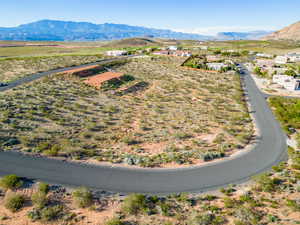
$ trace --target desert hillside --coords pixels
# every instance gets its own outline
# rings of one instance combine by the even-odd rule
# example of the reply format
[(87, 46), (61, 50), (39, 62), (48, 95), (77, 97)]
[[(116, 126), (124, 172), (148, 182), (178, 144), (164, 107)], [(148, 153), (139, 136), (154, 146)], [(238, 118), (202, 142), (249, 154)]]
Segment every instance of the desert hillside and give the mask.
[(300, 39), (300, 21), (298, 21), (298, 22), (291, 25), (273, 33), (264, 37), (263, 40), (279, 40), (284, 39), (295, 40), (299, 41)]

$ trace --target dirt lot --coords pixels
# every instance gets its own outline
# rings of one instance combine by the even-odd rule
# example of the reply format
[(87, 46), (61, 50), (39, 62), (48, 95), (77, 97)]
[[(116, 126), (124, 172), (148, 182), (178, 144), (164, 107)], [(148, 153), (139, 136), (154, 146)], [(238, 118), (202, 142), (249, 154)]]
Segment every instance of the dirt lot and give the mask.
[(102, 162), (121, 163), (145, 167), (164, 167), (188, 165), (219, 159), (239, 151), (248, 144), (253, 134), (253, 125), (243, 98), (238, 75), (222, 73), (212, 74), (189, 70), (179, 67), (181, 58), (156, 57), (145, 59), (135, 59), (123, 65), (113, 66), (115, 71), (131, 75), (136, 79), (130, 82), (116, 90), (106, 91), (97, 91), (93, 88), (85, 85), (79, 77), (67, 75), (55, 75), (32, 83), (13, 91), (0, 94), (0, 118), (2, 138), (0, 140), (1, 147), (8, 149), (13, 149), (31, 153), (58, 156), (75, 160), (90, 160)]

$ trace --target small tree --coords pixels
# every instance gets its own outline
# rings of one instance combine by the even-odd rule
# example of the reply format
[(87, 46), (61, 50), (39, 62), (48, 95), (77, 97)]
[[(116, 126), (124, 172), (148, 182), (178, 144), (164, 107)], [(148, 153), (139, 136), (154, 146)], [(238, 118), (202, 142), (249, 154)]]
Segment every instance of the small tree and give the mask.
[(9, 189), (14, 190), (12, 189), (16, 189), (22, 186), (23, 184), (23, 183), (20, 177), (19, 177), (15, 175), (6, 175), (8, 176), (4, 176), (0, 181), (0, 187), (1, 187), (6, 190)]
[(83, 208), (87, 207), (91, 205), (93, 201), (93, 197), (91, 192), (86, 188), (84, 186), (73, 191), (72, 195), (75, 203), (78, 207)]

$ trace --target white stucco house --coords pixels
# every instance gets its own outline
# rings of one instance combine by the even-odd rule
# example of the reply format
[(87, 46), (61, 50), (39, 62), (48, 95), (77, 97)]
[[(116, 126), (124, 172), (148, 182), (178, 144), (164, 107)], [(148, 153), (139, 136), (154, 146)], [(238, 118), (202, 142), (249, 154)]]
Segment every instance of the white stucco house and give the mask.
[(285, 56), (289, 58), (290, 62), (295, 63), (296, 62), (300, 62), (300, 53), (289, 53)]
[(290, 58), (287, 56), (277, 56), (274, 60), (275, 63), (278, 64), (287, 64), (289, 62)]
[(172, 51), (177, 51), (178, 49), (178, 47), (176, 46), (169, 46), (168, 49)]
[(208, 63), (206, 64), (208, 68), (214, 70), (219, 71), (223, 68), (227, 67), (227, 65), (223, 63)]
[(274, 56), (274, 55), (263, 53), (257, 53), (256, 55), (257, 57), (268, 58), (273, 58)]
[(286, 89), (290, 91), (296, 91), (300, 90), (300, 79), (292, 77), (293, 76), (283, 75), (274, 75), (273, 78), (273, 83), (276, 83), (282, 86)]
[(208, 46), (200, 46), (200, 49), (203, 50), (208, 50)]
[(120, 56), (128, 54), (127, 53), (127, 51), (121, 50), (112, 50), (110, 51), (106, 51), (106, 55), (109, 56)]

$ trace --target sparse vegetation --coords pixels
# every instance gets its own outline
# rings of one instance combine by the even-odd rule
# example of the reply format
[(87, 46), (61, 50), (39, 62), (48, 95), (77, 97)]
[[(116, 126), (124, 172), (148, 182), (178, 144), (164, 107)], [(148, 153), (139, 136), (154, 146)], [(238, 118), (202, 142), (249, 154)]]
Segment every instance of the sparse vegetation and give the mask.
[(92, 199), (93, 197), (91, 192), (86, 188), (82, 187), (83, 188), (79, 188), (73, 191), (72, 195), (74, 202), (78, 207), (83, 208), (90, 206), (92, 203)]
[(22, 208), (25, 202), (25, 200), (23, 196), (19, 194), (11, 193), (9, 193), (5, 198), (5, 200), (4, 207), (13, 212), (16, 212)]
[(2, 179), (1, 177), (0, 183), (0, 187), (4, 189), (4, 190), (11, 189), (11, 190), (16, 189), (22, 186), (23, 182), (22, 182), (21, 178), (13, 174), (12, 175), (8, 175), (3, 177)]
[[(23, 151), (51, 156), (59, 156), (79, 160), (84, 160), (92, 158), (113, 163), (124, 163), (146, 167), (157, 167), (174, 162), (187, 165), (211, 160), (228, 156), (237, 149), (247, 145), (253, 134), (253, 125), (246, 106), (238, 75), (216, 73), (207, 78), (207, 73), (186, 70), (180, 67), (180, 58), (156, 57), (153, 58), (132, 60), (123, 65), (113, 65), (112, 69), (128, 74), (131, 81), (114, 91), (97, 91), (91, 87), (84, 85), (79, 77), (67, 75), (54, 75), (0, 95), (0, 117), (1, 131), (5, 133), (0, 139), (0, 146), (7, 150), (14, 148)], [(143, 82), (142, 86), (134, 85)]]

